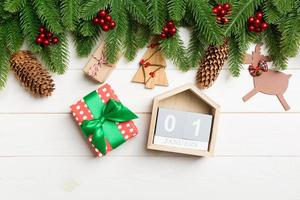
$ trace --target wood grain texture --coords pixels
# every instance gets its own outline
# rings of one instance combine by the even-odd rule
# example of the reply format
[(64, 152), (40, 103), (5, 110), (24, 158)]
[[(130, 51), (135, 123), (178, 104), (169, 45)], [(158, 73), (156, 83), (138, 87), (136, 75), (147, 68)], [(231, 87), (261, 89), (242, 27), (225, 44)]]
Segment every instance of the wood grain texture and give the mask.
[[(139, 114), (139, 118), (136, 122), (140, 130), (139, 135), (113, 151), (104, 158), (96, 159), (90, 151), (80, 132), (79, 128), (69, 113), (69, 105), (99, 86), (82, 74), (82, 69), (90, 58), (76, 58), (74, 46), (70, 45), (71, 54), (69, 70), (65, 75), (55, 76), (56, 90), (50, 99), (35, 99), (27, 94), (10, 73), (7, 86), (0, 94), (0, 198), (12, 200), (27, 199), (34, 200), (73, 199), (133, 199), (169, 199), (173, 200), (192, 199), (218, 200), (222, 199), (243, 200), (263, 199), (282, 200), (300, 200), (300, 144), (300, 52), (296, 57), (289, 60), (289, 69), (285, 72), (292, 75), (285, 97), (292, 109), (285, 113), (276, 97), (258, 94), (245, 104), (241, 98), (253, 88), (252, 78), (248, 73), (246, 64), (239, 78), (232, 78), (226, 65), (213, 87), (203, 92), (222, 106), (216, 142), (215, 157), (209, 158), (198, 158), (162, 152), (146, 151), (146, 144), (153, 97), (189, 82), (194, 82), (196, 71), (179, 72), (173, 64), (167, 60), (167, 73), (170, 83), (169, 87), (157, 87), (152, 90), (145, 90), (143, 85), (130, 82), (146, 49), (141, 50), (133, 62), (127, 62), (122, 58), (108, 80), (124, 104)], [(184, 36), (184, 44), (187, 45), (189, 35), (188, 31), (179, 29)], [(255, 48), (252, 46), (249, 53)]]

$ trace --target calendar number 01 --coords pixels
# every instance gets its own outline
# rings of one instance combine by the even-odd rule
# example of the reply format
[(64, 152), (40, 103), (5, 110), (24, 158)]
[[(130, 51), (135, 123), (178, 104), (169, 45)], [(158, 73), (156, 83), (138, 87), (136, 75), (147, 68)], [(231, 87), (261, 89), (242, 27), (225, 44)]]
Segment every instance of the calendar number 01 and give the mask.
[[(165, 119), (164, 125), (165, 131), (169, 132), (173, 132), (175, 130), (176, 126), (176, 120), (175, 116), (171, 115), (167, 115), (167, 117)], [(195, 127), (195, 131), (194, 134), (195, 136), (199, 136), (200, 129), (201, 125), (201, 120), (199, 119), (195, 121), (191, 124)]]

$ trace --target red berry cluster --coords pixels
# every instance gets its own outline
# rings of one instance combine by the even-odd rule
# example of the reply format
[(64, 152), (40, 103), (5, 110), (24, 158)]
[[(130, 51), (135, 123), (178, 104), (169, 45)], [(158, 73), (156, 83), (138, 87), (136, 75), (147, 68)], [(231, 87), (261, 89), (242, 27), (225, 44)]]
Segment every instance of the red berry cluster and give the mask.
[(213, 7), (212, 11), (215, 15), (216, 13), (216, 20), (220, 23), (225, 24), (229, 22), (229, 20), (226, 16), (230, 14), (230, 11), (231, 7), (229, 3), (224, 3), (223, 5), (220, 3), (218, 4), (214, 7)]
[(114, 20), (112, 18), (108, 13), (106, 10), (100, 10), (97, 15), (97, 16), (93, 18), (93, 24), (99, 24), (101, 27), (103, 31), (107, 31), (111, 30), (115, 28), (116, 24)]
[(37, 35), (36, 40), (35, 39), (36, 44), (44, 46), (44, 47), (49, 45), (52, 44), (57, 44), (59, 41), (58, 37), (54, 37), (53, 33), (47, 30), (45, 27), (41, 26), (38, 30), (39, 34)]
[(171, 19), (170, 21), (168, 21), (164, 27), (163, 26), (162, 31), (160, 35), (161, 38), (164, 39), (168, 38), (173, 37), (174, 33), (175, 35), (177, 31), (177, 28), (176, 28), (174, 23)]
[(258, 33), (259, 33), (267, 29), (269, 25), (268, 24), (268, 23), (264, 21), (263, 16), (264, 15), (263, 12), (257, 11), (259, 12), (256, 12), (255, 16), (253, 16), (249, 17), (248, 22), (248, 30), (252, 32), (254, 32), (254, 31)]

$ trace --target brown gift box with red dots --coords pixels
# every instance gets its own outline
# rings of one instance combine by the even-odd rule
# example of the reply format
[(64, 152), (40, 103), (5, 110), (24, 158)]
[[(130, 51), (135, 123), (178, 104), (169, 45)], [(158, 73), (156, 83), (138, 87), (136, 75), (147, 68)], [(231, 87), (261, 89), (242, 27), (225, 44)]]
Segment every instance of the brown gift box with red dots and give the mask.
[[(80, 127), (84, 120), (90, 120), (94, 119), (87, 105), (84, 100), (85, 99), (81, 99), (74, 104), (70, 106), (71, 110), (72, 113), (74, 118)], [(121, 123), (116, 122), (116, 126), (117, 126), (120, 132), (126, 141), (133, 137), (137, 135), (138, 131), (138, 130), (133, 121), (128, 121), (126, 122), (119, 122)], [(118, 97), (115, 95), (114, 91), (109, 84), (104, 84), (95, 91), (98, 93), (100, 99), (103, 103), (107, 103), (110, 99), (115, 99), (113, 100), (119, 101)], [(99, 157), (103, 155), (91, 142), (92, 140), (92, 135), (87, 138), (87, 139), (94, 153)], [(108, 141), (106, 139), (106, 149), (107, 153), (113, 150), (113, 149)]]

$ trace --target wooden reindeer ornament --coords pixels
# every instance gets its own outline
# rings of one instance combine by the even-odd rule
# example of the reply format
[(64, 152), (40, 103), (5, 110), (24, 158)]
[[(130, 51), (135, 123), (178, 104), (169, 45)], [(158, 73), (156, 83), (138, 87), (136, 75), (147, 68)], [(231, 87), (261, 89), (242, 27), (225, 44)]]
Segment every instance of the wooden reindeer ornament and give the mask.
[(270, 61), (270, 57), (261, 55), (261, 44), (257, 44), (254, 51), (251, 55), (246, 53), (245, 60), (245, 64), (250, 64), (249, 69), (250, 74), (253, 76), (254, 88), (248, 93), (243, 97), (243, 101), (247, 101), (252, 97), (259, 92), (269, 95), (276, 95), (282, 105), (286, 111), (290, 109), (290, 107), (286, 101), (283, 95), (288, 87), (288, 81), (291, 76), (284, 73), (268, 69), (265, 63)]
[(159, 43), (157, 38), (153, 38), (148, 48), (148, 49), (141, 60), (139, 64), (140, 66), (138, 70), (134, 76), (132, 80), (132, 82), (142, 83), (146, 85), (144, 86), (149, 89), (154, 89), (155, 85), (164, 86), (168, 86), (168, 82), (165, 70), (166, 66), (166, 63), (165, 58), (160, 51)]

